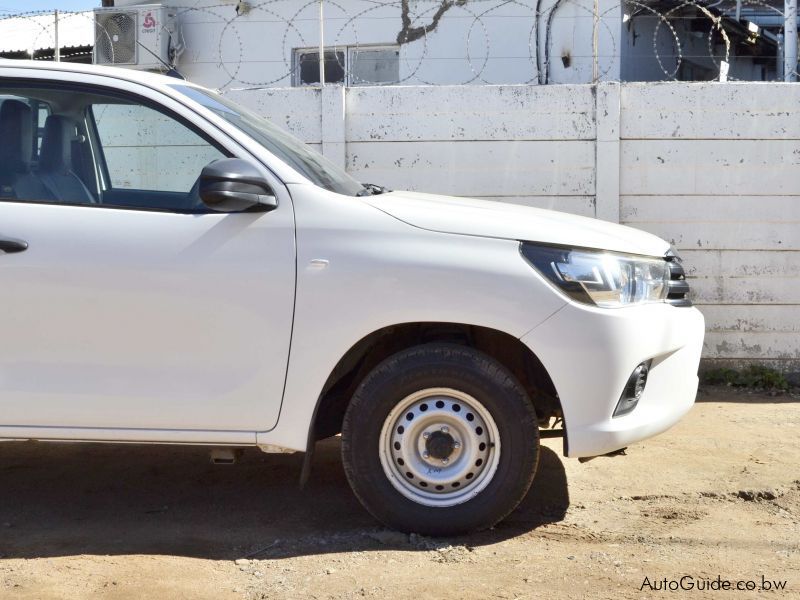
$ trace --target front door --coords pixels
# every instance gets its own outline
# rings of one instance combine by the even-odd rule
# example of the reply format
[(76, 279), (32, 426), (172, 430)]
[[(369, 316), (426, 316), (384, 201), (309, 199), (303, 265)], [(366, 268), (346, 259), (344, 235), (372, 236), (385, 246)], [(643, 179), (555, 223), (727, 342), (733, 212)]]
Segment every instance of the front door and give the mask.
[(233, 442), (239, 433), (270, 429), (277, 421), (288, 358), (295, 286), (294, 223), (289, 193), (275, 180), (278, 209), (267, 213), (217, 214), (205, 209), (197, 196), (196, 181), (204, 164), (233, 153), (230, 141), (212, 139), (198, 127), (150, 100), (104, 88), (0, 80), (0, 139), (4, 140), (0, 195), (0, 433), (45, 427), (89, 439), (171, 439), (168, 433), (141, 434), (143, 430), (230, 432), (207, 439)]

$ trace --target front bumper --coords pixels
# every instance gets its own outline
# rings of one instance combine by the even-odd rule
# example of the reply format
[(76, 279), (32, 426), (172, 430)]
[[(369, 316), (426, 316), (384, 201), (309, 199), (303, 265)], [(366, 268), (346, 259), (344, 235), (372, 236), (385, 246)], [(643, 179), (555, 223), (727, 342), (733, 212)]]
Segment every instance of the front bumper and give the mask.
[[(614, 451), (662, 432), (676, 423), (694, 404), (698, 383), (697, 375), (704, 334), (704, 319), (698, 309), (655, 304), (617, 309), (602, 309), (571, 303), (523, 337), (522, 341), (537, 355), (550, 375), (560, 399), (566, 431), (564, 451), (568, 457), (591, 457)], [(612, 416), (627, 380), (636, 366), (647, 360), (652, 360), (646, 388), (635, 409), (623, 416)]]

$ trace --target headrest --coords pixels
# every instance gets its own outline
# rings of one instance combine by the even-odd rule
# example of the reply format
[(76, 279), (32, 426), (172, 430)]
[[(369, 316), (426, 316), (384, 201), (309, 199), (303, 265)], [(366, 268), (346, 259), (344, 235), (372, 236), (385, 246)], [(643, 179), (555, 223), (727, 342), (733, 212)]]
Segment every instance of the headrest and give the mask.
[(46, 118), (40, 152), (39, 165), (39, 170), (43, 172), (70, 171), (72, 167), (71, 155), (72, 141), (77, 137), (77, 128), (74, 122), (66, 117), (58, 115), (51, 115)]
[(30, 164), (33, 148), (32, 118), (30, 107), (24, 102), (17, 100), (4, 100), (0, 109), (0, 169), (6, 172), (24, 172)]

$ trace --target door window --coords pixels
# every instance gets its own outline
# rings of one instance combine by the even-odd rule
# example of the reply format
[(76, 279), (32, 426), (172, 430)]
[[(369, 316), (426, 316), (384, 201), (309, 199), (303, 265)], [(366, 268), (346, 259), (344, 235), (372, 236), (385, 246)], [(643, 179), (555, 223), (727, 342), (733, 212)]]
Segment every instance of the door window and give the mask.
[(144, 190), (188, 193), (194, 185), (203, 167), (211, 162), (224, 156), (220, 151), (183, 124), (153, 109), (143, 105), (95, 102), (91, 107), (109, 178), (108, 186), (116, 190)]
[(183, 120), (149, 101), (117, 92), (83, 86), (32, 83), (30, 87), (0, 81), (0, 137), (4, 142), (0, 147), (0, 200), (188, 212), (209, 212), (200, 201), (196, 185), (203, 167), (229, 154)]

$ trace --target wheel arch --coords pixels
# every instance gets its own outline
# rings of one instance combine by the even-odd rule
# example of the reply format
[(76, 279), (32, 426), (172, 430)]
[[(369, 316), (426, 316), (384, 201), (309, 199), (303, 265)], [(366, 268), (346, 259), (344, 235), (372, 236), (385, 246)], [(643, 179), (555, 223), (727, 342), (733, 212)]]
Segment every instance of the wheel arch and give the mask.
[(563, 417), (560, 402), (553, 383), (542, 362), (524, 343), (514, 336), (492, 328), (460, 323), (426, 322), (415, 322), (388, 326), (372, 332), (355, 343), (342, 357), (329, 375), (318, 399), (309, 428), (308, 447), (309, 452), (316, 441), (338, 434), (348, 405), (357, 386), (370, 371), (387, 357), (411, 347), (432, 342), (447, 342), (461, 344), (482, 351), (505, 366), (522, 384), (532, 401), (541, 425), (555, 417)]

